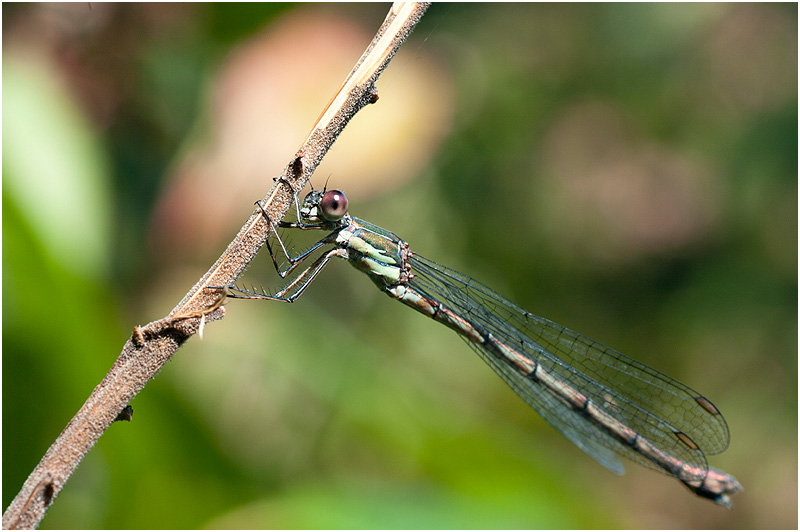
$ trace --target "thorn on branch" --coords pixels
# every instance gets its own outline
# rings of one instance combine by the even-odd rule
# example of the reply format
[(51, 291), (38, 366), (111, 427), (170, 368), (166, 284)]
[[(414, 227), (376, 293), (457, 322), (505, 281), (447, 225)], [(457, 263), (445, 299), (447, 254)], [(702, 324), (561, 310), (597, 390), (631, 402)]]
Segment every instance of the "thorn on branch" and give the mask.
[(304, 169), (302, 159), (299, 155), (291, 162), (290, 169), (293, 177), (298, 178), (302, 175)]
[(132, 406), (128, 405), (124, 407), (114, 420), (115, 421), (132, 421), (133, 411)]
[(140, 326), (135, 326), (133, 330), (132, 337), (131, 335), (132, 343), (137, 347), (143, 347), (145, 342), (145, 335), (143, 330)]
[(378, 92), (377, 88), (373, 85), (370, 90), (368, 98), (368, 102), (369, 104), (373, 104), (377, 102), (379, 98)]

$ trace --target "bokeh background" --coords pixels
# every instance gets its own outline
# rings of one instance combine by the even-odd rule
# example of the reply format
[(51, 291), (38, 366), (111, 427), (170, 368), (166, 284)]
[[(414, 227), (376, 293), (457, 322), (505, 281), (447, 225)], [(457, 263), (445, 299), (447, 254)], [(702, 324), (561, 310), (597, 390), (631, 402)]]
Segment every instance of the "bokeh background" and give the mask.
[[(41, 525), (49, 528), (797, 528), (798, 169), (797, 4), (433, 5), (378, 84), (380, 101), (355, 117), (312, 180), (347, 191), (353, 213), (402, 235), (421, 254), (477, 278), (524, 307), (614, 347), (698, 389), (723, 411), (732, 431), (731, 447), (710, 463), (735, 475), (745, 487), (731, 512), (692, 495), (676, 481), (630, 463), (625, 477), (614, 477), (538, 418), (452, 332), (390, 300), (347, 264), (332, 264), (296, 304), (232, 301), (225, 320), (207, 325), (204, 341), (194, 337), (133, 402), (133, 422), (114, 424), (81, 463)], [(217, 258), (293, 154), (386, 15), (388, 4), (3, 4), (3, 203), (2, 502), (5, 509), (47, 448), (110, 368), (133, 327), (165, 316)], [(245, 273), (245, 282), (278, 288), (266, 253)]]

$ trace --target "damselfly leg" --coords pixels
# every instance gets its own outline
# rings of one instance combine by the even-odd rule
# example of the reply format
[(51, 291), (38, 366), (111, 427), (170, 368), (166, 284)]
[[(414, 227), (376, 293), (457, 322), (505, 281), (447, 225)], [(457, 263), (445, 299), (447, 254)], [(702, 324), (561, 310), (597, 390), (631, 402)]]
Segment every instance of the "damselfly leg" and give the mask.
[[(266, 245), (276, 271), (281, 278), (285, 278), (295, 270), (311, 255), (325, 245), (335, 244), (338, 234), (337, 225), (340, 217), (333, 221), (326, 219), (327, 213), (347, 213), (347, 199), (342, 193), (326, 194), (326, 190), (311, 192), (301, 208), (297, 194), (287, 180), (279, 179), (291, 188), (297, 212), (297, 221), (293, 222), (280, 221), (276, 226), (259, 201), (254, 202), (272, 228), (274, 234), (289, 263), (287, 268), (281, 269), (268, 239)], [(299, 297), (327, 264), (331, 257), (338, 256), (347, 259), (347, 251), (339, 246), (322, 253), (314, 262), (292, 281), (274, 294), (268, 294), (262, 291), (250, 290), (234, 285), (227, 286), (228, 297), (246, 299), (262, 299), (287, 302), (292, 302)], [(289, 228), (305, 230), (326, 230), (333, 231), (298, 255), (292, 256), (278, 233), (277, 228)], [(323, 208), (318, 208), (318, 203), (323, 200), (308, 201), (312, 195), (324, 198)], [(222, 289), (218, 287), (207, 287), (211, 289)]]
[(289, 187), (293, 197), (293, 201), (296, 211), (296, 222), (291, 222), (281, 221), (276, 225), (261, 204), (260, 199), (254, 203), (256, 204), (271, 227), (273, 233), (290, 265), (286, 269), (282, 270), (277, 261), (268, 238), (266, 242), (267, 248), (276, 271), (281, 278), (285, 278), (290, 273), (306, 258), (325, 243), (322, 241), (318, 242), (314, 245), (299, 255), (292, 257), (278, 232), (278, 228), (295, 228), (305, 230), (315, 230), (326, 229), (322, 224), (312, 224), (304, 223), (297, 192), (287, 180), (282, 177), (275, 179)]

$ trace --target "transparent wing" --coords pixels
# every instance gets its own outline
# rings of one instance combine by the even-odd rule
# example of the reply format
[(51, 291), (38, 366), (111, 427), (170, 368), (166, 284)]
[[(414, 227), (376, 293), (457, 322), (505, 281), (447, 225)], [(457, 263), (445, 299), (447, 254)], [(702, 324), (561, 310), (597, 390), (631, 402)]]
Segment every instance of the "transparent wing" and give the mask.
[[(443, 305), (538, 363), (544, 370), (584, 395), (606, 412), (663, 451), (693, 468), (700, 479), (708, 470), (705, 454), (716, 454), (726, 449), (729, 441), (728, 427), (723, 417), (712, 403), (687, 386), (647, 366), (564, 327), (528, 312), (472, 279), (417, 255), (412, 255), (410, 262), (414, 276), (410, 283), (412, 287)], [(467, 342), (514, 391), (549, 423), (596, 460), (614, 473), (621, 474), (623, 469), (616, 452), (650, 468), (673, 475), (641, 453), (619, 441), (582, 413), (573, 409), (562, 400), (481, 345)]]

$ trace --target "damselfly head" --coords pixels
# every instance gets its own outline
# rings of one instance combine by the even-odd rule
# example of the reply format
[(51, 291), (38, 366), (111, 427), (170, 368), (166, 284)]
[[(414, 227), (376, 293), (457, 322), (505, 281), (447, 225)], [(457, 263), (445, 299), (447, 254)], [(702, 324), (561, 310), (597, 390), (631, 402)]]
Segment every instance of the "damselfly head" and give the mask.
[(338, 190), (323, 191), (311, 191), (305, 198), (300, 213), (304, 221), (308, 223), (332, 222), (336, 222), (343, 218), (347, 213), (349, 203), (344, 193)]

